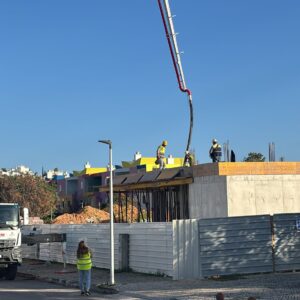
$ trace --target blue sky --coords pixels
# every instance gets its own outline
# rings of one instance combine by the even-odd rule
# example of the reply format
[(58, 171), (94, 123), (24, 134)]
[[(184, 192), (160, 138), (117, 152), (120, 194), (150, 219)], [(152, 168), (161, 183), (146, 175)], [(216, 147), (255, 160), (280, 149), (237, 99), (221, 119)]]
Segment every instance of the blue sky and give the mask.
[[(85, 162), (89, 161), (94, 166), (105, 166), (109, 160), (106, 146), (97, 143), (97, 139), (111, 139), (113, 143), (113, 162), (118, 165), (123, 160), (132, 160), (135, 152), (140, 151), (143, 156), (154, 156), (156, 148), (164, 138), (170, 141), (166, 153), (182, 157), (186, 146), (189, 121), (188, 99), (178, 88), (156, 0), (120, 0), (114, 1), (84, 0), (2, 0), (0, 4), (0, 62), (1, 146), (0, 167), (13, 167), (22, 163), (37, 171), (58, 167), (69, 171), (82, 169)], [(221, 144), (228, 140), (238, 159), (242, 160), (249, 152), (260, 152), (268, 156), (268, 142), (276, 142), (276, 157), (284, 156), (287, 161), (300, 161), (299, 117), (300, 81), (300, 2), (296, 0), (228, 0), (205, 1), (199, 0), (170, 0), (180, 50), (184, 51), (182, 62), (188, 88), (193, 92), (194, 110), (194, 128), (192, 142), (199, 163), (209, 162), (208, 151), (212, 138), (217, 138)]]

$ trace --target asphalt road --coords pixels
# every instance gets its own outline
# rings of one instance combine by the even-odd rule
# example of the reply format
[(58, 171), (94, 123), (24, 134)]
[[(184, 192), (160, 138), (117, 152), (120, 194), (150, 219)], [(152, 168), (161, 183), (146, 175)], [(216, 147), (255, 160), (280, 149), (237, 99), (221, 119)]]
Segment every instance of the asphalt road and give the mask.
[[(49, 300), (78, 299), (86, 299), (141, 300), (214, 300), (216, 293), (222, 291), (225, 295), (225, 300), (246, 300), (250, 296), (255, 296), (257, 300), (300, 300), (300, 273), (261, 274), (223, 280), (196, 280), (174, 281), (167, 280), (143, 282), (130, 282), (119, 286), (120, 294), (106, 295), (94, 290), (92, 296), (81, 296), (78, 288), (68, 287), (47, 281), (39, 280), (32, 277), (19, 277), (14, 281), (7, 281), (0, 278), (0, 300), (29, 300), (44, 299)], [(41, 268), (40, 273), (46, 273)]]
[(133, 298), (127, 298), (123, 296), (119, 295), (113, 295), (107, 296), (99, 294), (94, 294), (90, 296), (81, 296), (78, 289), (70, 288), (50, 283), (38, 281), (38, 280), (22, 278), (23, 277), (18, 277), (13, 281), (8, 281), (0, 278), (0, 300), (31, 300), (44, 299), (49, 300), (78, 299), (89, 299), (93, 300), (100, 299), (135, 299)]

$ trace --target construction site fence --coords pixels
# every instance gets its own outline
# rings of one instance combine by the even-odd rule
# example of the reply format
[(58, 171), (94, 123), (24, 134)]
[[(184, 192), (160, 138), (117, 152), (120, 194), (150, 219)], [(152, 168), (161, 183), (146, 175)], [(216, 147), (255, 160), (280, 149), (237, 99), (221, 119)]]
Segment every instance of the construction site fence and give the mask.
[[(116, 270), (128, 269), (137, 272), (156, 274), (164, 274), (168, 276), (173, 276), (173, 256), (172, 223), (134, 223), (130, 224), (120, 223), (114, 223), (114, 261)], [(62, 225), (32, 225), (23, 227), (23, 235), (58, 233), (66, 233), (66, 242), (60, 243), (42, 243), (35, 245), (22, 245), (23, 258), (39, 259), (44, 261), (63, 262), (70, 264), (76, 264), (76, 255), (78, 244), (81, 240), (85, 241), (92, 252), (93, 258), (92, 257), (94, 267), (110, 269), (110, 226), (108, 222), (107, 224)], [(124, 243), (123, 237), (127, 238), (130, 242)], [(127, 257), (122, 254), (128, 253)]]
[[(131, 270), (137, 272), (169, 276), (175, 279), (202, 278), (216, 276), (292, 271), (300, 270), (300, 212), (291, 214), (285, 214), (233, 217), (222, 218), (178, 220), (167, 223), (152, 223), (114, 224), (114, 261), (116, 270)], [(110, 245), (109, 224), (87, 224), (85, 225), (39, 225), (23, 227), (23, 234), (60, 233), (66, 233), (66, 242), (60, 243), (45, 243), (31, 246), (23, 245), (23, 257), (48, 261), (64, 262), (72, 264), (76, 264), (76, 252), (79, 241), (85, 240), (93, 253), (93, 263), (95, 267), (110, 269)]]

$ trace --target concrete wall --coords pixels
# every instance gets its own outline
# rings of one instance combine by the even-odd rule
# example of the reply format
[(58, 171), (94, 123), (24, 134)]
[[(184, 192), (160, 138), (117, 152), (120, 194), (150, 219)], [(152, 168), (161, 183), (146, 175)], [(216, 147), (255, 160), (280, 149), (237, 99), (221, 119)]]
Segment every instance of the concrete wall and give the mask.
[(202, 176), (194, 178), (194, 183), (189, 185), (189, 218), (209, 218), (254, 215), (285, 213), (294, 213), (300, 211), (300, 175), (248, 175), (222, 176), (215, 175), (211, 176)]
[(189, 219), (200, 218), (228, 217), (227, 206), (227, 191), (226, 176), (203, 176), (199, 177), (194, 177), (194, 183), (189, 185)]
[(227, 176), (227, 189), (228, 211), (228, 216), (259, 215), (264, 214), (287, 213), (300, 212), (300, 175), (245, 175), (243, 176)]

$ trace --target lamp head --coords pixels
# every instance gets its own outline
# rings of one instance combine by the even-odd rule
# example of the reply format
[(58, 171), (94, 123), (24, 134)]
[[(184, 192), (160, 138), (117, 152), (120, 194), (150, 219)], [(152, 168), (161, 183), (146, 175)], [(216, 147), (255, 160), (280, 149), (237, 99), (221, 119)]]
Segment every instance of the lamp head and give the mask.
[(111, 140), (99, 140), (98, 142), (106, 144), (110, 146), (111, 146), (112, 143)]

